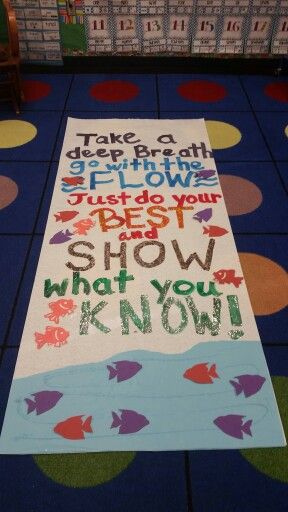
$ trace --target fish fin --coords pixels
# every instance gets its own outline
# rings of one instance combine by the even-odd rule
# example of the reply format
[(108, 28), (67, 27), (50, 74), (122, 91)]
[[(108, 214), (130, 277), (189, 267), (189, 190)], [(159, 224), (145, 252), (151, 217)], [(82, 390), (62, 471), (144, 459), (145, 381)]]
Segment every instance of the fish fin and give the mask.
[(209, 376), (215, 378), (219, 378), (219, 376), (216, 371), (216, 364), (213, 364), (210, 368), (209, 372)]
[(208, 227), (204, 226), (206, 227), (203, 227), (203, 234), (205, 234), (209, 233), (209, 231)]
[(237, 396), (242, 392), (243, 388), (238, 382), (231, 380), (229, 381), (230, 383), (234, 388)]
[(28, 407), (27, 414), (29, 414), (36, 409), (36, 400), (35, 402), (32, 400), (28, 398), (25, 398), (25, 402), (27, 403)]
[(56, 323), (57, 324), (59, 323), (59, 319), (58, 316), (51, 312), (52, 313), (49, 313), (45, 315), (44, 316), (44, 317), (49, 319), (51, 321)]
[(243, 432), (244, 432), (250, 436), (252, 437), (252, 433), (250, 428), (252, 424), (252, 420), (248, 420), (247, 422), (243, 424), (241, 428)]
[(112, 424), (110, 428), (115, 428), (121, 425), (121, 420), (118, 415), (114, 412), (112, 410), (112, 414), (113, 420)]
[(238, 288), (242, 282), (243, 278), (244, 277), (235, 277), (234, 280), (234, 284), (236, 288)]
[(58, 214), (54, 214), (54, 216), (56, 220), (57, 221), (61, 220), (61, 214), (57, 213)]
[(35, 341), (37, 345), (37, 349), (40, 349), (45, 345), (46, 341), (45, 336), (42, 334), (38, 332), (36, 332), (34, 333), (35, 337)]
[(89, 416), (83, 423), (83, 429), (84, 431), (89, 433), (93, 433), (92, 427), (91, 426), (92, 416)]
[(107, 365), (107, 369), (108, 369), (110, 373), (109, 374), (109, 380), (110, 380), (116, 377), (117, 373), (117, 370), (113, 367), (111, 365)]

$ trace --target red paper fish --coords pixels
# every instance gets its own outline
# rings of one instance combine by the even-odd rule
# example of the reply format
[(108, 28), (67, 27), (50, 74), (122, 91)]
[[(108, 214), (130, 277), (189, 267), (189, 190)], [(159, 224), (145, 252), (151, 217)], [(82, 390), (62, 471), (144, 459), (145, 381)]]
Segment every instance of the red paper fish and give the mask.
[(217, 237), (225, 235), (225, 234), (229, 232), (225, 229), (218, 226), (212, 225), (208, 225), (210, 226), (205, 226), (203, 229), (203, 234), (208, 234), (209, 237)]
[(96, 224), (91, 219), (87, 218), (88, 219), (83, 219), (72, 225), (77, 229), (74, 232), (74, 234), (83, 235), (87, 235), (87, 232)]
[(74, 303), (72, 299), (61, 299), (57, 301), (49, 303), (49, 307), (51, 310), (51, 312), (45, 315), (43, 315), (51, 321), (56, 323), (57, 325), (59, 322), (59, 318), (73, 313), (77, 306)]
[(62, 181), (67, 184), (69, 185), (73, 185), (74, 186), (79, 185), (84, 183), (84, 177), (83, 177), (77, 176), (79, 177), (66, 177), (62, 178)]
[(212, 364), (208, 369), (208, 363), (199, 363), (187, 369), (183, 375), (183, 377), (196, 383), (201, 384), (209, 384), (213, 383), (213, 378), (219, 378), (219, 377), (216, 371), (216, 364)]
[(53, 429), (55, 433), (67, 439), (74, 440), (78, 440), (85, 439), (84, 432), (93, 433), (92, 427), (91, 426), (92, 416), (89, 416), (84, 422), (83, 415), (76, 416), (70, 417), (63, 421), (58, 423)]
[(66, 330), (64, 328), (58, 327), (47, 326), (44, 333), (35, 332), (35, 341), (37, 345), (37, 349), (41, 349), (45, 344), (50, 345), (57, 347), (67, 343), (67, 339), (70, 333)]
[(216, 272), (213, 273), (214, 279), (216, 281), (220, 284), (232, 284), (237, 288), (238, 288), (244, 278), (239, 276), (240, 277), (235, 277), (235, 270), (233, 269), (221, 269)]
[(54, 214), (54, 216), (56, 219), (56, 221), (59, 221), (66, 222), (72, 219), (77, 215), (80, 213), (77, 211), (61, 211), (56, 214)]

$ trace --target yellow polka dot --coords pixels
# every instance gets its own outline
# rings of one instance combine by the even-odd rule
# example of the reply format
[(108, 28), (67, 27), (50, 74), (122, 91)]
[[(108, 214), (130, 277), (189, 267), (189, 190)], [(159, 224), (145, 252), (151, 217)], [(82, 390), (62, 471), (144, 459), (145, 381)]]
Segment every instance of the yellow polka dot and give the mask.
[(234, 126), (230, 124), (224, 122), (209, 120), (206, 121), (206, 126), (212, 149), (223, 149), (231, 147), (239, 143), (242, 137), (241, 132)]
[(288, 138), (288, 124), (285, 129), (285, 134)]
[(0, 122), (0, 148), (12, 148), (23, 145), (29, 142), (34, 139), (37, 134), (37, 130), (35, 126), (28, 122), (20, 120), (5, 120)]
[(288, 275), (282, 267), (272, 260), (261, 255), (250, 253), (239, 253), (240, 261), (243, 271), (254, 314), (259, 316), (272, 314), (286, 307), (288, 300)]

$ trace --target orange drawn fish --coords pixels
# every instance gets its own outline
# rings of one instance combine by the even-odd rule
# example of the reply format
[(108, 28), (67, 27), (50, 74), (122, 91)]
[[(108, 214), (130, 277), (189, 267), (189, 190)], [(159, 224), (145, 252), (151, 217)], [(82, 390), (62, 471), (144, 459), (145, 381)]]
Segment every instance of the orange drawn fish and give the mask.
[(61, 299), (57, 301), (49, 303), (49, 307), (51, 310), (51, 312), (45, 315), (44, 316), (44, 317), (57, 324), (59, 323), (59, 318), (73, 313), (77, 306), (74, 303), (72, 299)]
[(84, 182), (84, 178), (82, 177), (66, 177), (62, 178), (62, 180), (63, 182), (69, 185), (74, 185), (74, 186), (85, 183)]
[(54, 215), (57, 223), (59, 221), (66, 222), (73, 219), (79, 212), (77, 211), (61, 211), (55, 214)]
[(70, 333), (63, 328), (59, 327), (47, 326), (44, 333), (35, 332), (34, 334), (37, 347), (37, 349), (41, 349), (45, 344), (50, 345), (57, 347), (67, 343), (67, 339)]
[(217, 237), (225, 235), (225, 234), (229, 232), (225, 229), (218, 226), (212, 225), (208, 225), (210, 226), (205, 226), (203, 229), (203, 234), (208, 234), (209, 237)]
[(77, 228), (75, 232), (74, 230), (74, 234), (83, 235), (87, 235), (87, 232), (96, 224), (91, 219), (87, 218), (88, 219), (83, 219), (73, 224), (73, 227)]
[(237, 288), (238, 288), (244, 278), (239, 276), (235, 276), (235, 270), (233, 269), (221, 269), (216, 272), (213, 273), (214, 279), (216, 281), (220, 284), (232, 284)]
[(92, 427), (91, 426), (92, 416), (90, 416), (85, 420), (81, 419), (84, 417), (82, 415), (70, 417), (63, 421), (58, 423), (54, 428), (54, 432), (64, 438), (72, 440), (76, 440), (85, 439), (84, 432), (93, 433)]

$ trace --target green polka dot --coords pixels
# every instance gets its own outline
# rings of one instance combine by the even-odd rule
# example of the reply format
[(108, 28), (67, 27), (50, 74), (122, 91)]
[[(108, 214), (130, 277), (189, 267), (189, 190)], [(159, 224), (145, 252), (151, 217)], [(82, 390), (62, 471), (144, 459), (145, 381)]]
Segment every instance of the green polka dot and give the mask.
[(54, 481), (67, 487), (80, 488), (93, 487), (111, 480), (127, 468), (136, 456), (136, 452), (104, 452), (106, 453), (65, 454), (37, 455), (32, 457), (39, 469), (48, 477)]
[[(275, 448), (255, 449), (241, 450), (242, 456), (254, 466), (259, 471), (270, 477), (285, 483), (288, 483), (288, 450), (287, 446), (282, 448)], [(272, 379), (278, 405), (280, 412), (284, 430), (287, 438), (288, 436), (288, 377), (273, 377)]]

